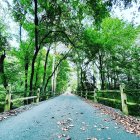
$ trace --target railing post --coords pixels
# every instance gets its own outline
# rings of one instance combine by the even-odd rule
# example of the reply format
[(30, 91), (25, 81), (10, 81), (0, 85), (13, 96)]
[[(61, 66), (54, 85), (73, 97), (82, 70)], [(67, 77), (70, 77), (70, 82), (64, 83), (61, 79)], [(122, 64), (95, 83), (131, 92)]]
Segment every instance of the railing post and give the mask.
[(39, 101), (40, 95), (40, 88), (38, 88), (37, 91), (37, 96), (36, 103), (40, 102)]
[(124, 84), (121, 84), (120, 87), (121, 100), (122, 106), (122, 112), (126, 115), (130, 114), (129, 113), (128, 111), (127, 100), (127, 96), (124, 92), (125, 86)]
[(11, 85), (8, 85), (6, 89), (6, 93), (7, 91), (5, 101), (4, 111), (10, 111), (11, 99)]
[(97, 97), (97, 93), (95, 87), (94, 90), (94, 102), (97, 103), (98, 103)]

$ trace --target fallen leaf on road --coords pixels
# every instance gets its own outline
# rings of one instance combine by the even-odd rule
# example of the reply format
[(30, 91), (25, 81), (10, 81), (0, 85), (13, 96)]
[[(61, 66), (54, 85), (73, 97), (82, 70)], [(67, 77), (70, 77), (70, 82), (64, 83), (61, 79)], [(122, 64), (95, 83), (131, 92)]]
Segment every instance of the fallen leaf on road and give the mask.
[(67, 137), (67, 135), (66, 134), (62, 134), (63, 137)]
[(63, 132), (64, 131), (68, 131), (68, 128), (61, 128)]
[(86, 130), (85, 127), (81, 127), (80, 129), (84, 131)]
[(71, 120), (73, 119), (69, 118), (66, 120), (73, 121)]
[(72, 139), (68, 136), (65, 140), (70, 140)]
[(62, 135), (61, 135), (56, 136), (60, 139), (61, 137), (62, 139)]
[(70, 126), (69, 124), (69, 127), (73, 127), (75, 126), (71, 124)]
[(97, 138), (93, 138), (90, 140), (97, 140)]
[(87, 138), (86, 140), (91, 140), (91, 138)]
[(97, 138), (88, 138), (85, 140), (97, 140)]

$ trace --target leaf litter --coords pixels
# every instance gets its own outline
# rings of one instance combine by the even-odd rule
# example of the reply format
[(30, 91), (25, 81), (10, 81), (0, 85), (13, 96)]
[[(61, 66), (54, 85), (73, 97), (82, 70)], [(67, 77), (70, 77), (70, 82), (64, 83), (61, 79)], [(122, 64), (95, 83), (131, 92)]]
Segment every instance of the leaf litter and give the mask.
[[(97, 109), (101, 111), (101, 113), (99, 114), (104, 115), (104, 114), (107, 115), (111, 116), (112, 120), (117, 121), (116, 122), (115, 124), (117, 125), (113, 128), (117, 129), (120, 128), (118, 125), (119, 124), (123, 125), (124, 129), (125, 127), (126, 132), (131, 133), (133, 133), (139, 136), (140, 136), (140, 119), (137, 118), (129, 115), (130, 116), (123, 115), (120, 111), (116, 111), (114, 108), (108, 107), (104, 105), (97, 103), (93, 103), (92, 101), (83, 99), (84, 100), (88, 103), (95, 107)], [(107, 119), (105, 119), (102, 121), (110, 122), (111, 120)]]

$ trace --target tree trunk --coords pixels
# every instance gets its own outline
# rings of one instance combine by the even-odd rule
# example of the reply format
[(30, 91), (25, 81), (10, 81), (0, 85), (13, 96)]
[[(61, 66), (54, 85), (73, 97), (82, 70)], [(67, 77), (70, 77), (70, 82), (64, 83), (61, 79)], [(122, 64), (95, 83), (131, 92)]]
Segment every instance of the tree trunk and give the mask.
[(117, 72), (118, 71), (114, 70), (114, 89), (117, 89), (117, 83), (118, 79)]
[(6, 88), (8, 85), (7, 79), (4, 71), (4, 60), (6, 57), (5, 50), (4, 52), (0, 57), (0, 76), (2, 79), (1, 78), (2, 82), (2, 83), (5, 89), (6, 89)]
[(38, 51), (36, 51), (33, 57), (31, 69), (31, 73), (30, 82), (30, 91), (29, 96), (32, 96), (33, 84), (34, 71), (35, 67), (35, 61), (37, 57), (38, 53)]
[(20, 24), (19, 30), (20, 40), (20, 44), (22, 41), (22, 24)]
[(110, 89), (110, 79), (109, 72), (107, 72), (107, 76), (108, 84), (108, 89)]
[(99, 66), (100, 64), (99, 68), (101, 80), (101, 89), (104, 90), (105, 86), (105, 80), (103, 68), (103, 63), (102, 56), (103, 58), (102, 54), (99, 54)]
[(35, 88), (36, 89), (41, 87), (37, 87), (38, 85), (38, 77), (40, 64), (41, 56), (39, 56), (37, 64), (36, 73)]
[(110, 76), (110, 88), (113, 89), (113, 75), (111, 71)]
[(35, 68), (34, 64), (35, 66), (35, 61), (37, 57), (39, 51), (38, 44), (38, 19), (37, 12), (38, 14), (37, 0), (34, 0), (35, 9), (34, 7), (35, 12), (34, 10), (35, 16), (34, 14), (35, 18), (34, 20), (35, 28), (35, 51), (32, 62), (31, 70), (30, 85), (30, 91), (29, 95), (32, 96), (33, 85), (34, 71), (34, 66)]
[(55, 97), (56, 91), (57, 79), (58, 69), (59, 68), (57, 68), (54, 74), (53, 83), (53, 91)]
[(45, 60), (44, 71), (43, 77), (42, 90), (42, 94), (44, 94), (44, 89), (46, 76), (46, 71), (47, 67), (48, 59), (49, 54), (51, 45), (50, 45), (47, 51)]
[[(55, 81), (56, 79), (55, 79), (56, 78), (56, 71), (53, 73), (54, 69), (55, 69), (55, 64), (56, 64), (56, 42), (54, 47), (53, 63), (52, 63), (52, 73), (54, 74), (52, 75), (52, 81), (51, 81), (52, 82), (52, 92), (55, 95)], [(57, 70), (57, 69), (56, 70)]]
[[(27, 93), (28, 83), (28, 71), (29, 65), (27, 61), (25, 64), (25, 86), (24, 97), (27, 97)], [(28, 101), (24, 100), (24, 104), (27, 104), (27, 102)]]
[(81, 74), (80, 72), (81, 76), (80, 78), (81, 86), (81, 90), (84, 90), (83, 78), (83, 74), (82, 65), (80, 68), (81, 72), (80, 70)]
[(79, 90), (79, 85), (80, 79), (79, 68), (77, 63), (77, 90)]

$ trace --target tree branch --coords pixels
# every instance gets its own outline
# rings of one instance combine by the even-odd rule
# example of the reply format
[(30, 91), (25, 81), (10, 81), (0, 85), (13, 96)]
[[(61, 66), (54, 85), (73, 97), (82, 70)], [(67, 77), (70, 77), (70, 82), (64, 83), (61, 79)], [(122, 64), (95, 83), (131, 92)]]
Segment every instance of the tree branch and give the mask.
[(69, 51), (60, 59), (58, 63), (55, 67), (54, 70), (48, 78), (45, 85), (44, 91), (45, 91), (47, 86), (49, 82), (49, 81), (57, 69), (63, 60), (65, 60), (70, 52), (73, 48), (73, 46), (70, 50), (69, 48)]

